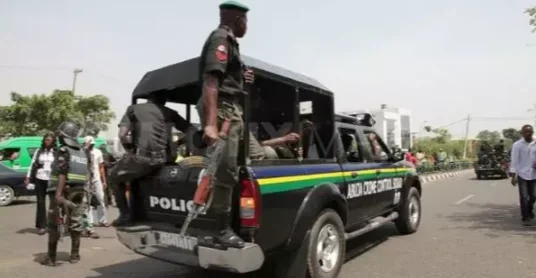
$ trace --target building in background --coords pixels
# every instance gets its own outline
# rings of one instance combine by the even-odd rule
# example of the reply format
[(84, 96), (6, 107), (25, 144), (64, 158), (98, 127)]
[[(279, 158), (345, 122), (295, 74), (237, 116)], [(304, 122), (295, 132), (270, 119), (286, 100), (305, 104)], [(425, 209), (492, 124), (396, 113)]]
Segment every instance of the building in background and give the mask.
[(413, 144), (413, 140), (411, 130), (411, 113), (408, 109), (387, 107), (387, 105), (383, 104), (380, 109), (374, 110), (360, 110), (345, 112), (342, 113), (346, 115), (354, 116), (360, 113), (369, 113), (373, 116), (376, 123), (374, 127), (380, 136), (385, 140), (386, 144), (390, 147), (398, 146), (403, 149), (408, 150)]

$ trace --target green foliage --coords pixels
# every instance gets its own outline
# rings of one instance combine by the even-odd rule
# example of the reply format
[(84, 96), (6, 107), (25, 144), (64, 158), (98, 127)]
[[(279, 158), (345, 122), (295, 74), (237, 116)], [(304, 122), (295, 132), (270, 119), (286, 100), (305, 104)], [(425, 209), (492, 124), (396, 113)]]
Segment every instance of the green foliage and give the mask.
[(489, 143), (490, 144), (497, 144), (501, 138), (501, 133), (497, 131), (482, 130), (484, 131), (480, 131), (477, 135), (476, 138), (481, 141), (485, 141)]
[(435, 133), (436, 136), (432, 138), (432, 141), (442, 144), (444, 144), (451, 140), (452, 136), (448, 130), (446, 129), (435, 129), (431, 132)]
[(54, 131), (60, 123), (67, 120), (72, 121), (80, 125), (85, 130), (85, 134), (90, 135), (96, 135), (101, 131), (106, 131), (108, 125), (116, 115), (110, 110), (109, 99), (102, 95), (96, 95), (87, 97), (81, 96), (75, 96), (70, 90), (54, 90), (51, 94), (47, 95), (43, 94), (35, 94), (26, 96), (13, 92), (11, 94), (12, 105), (0, 107), (0, 137), (15, 136), (25, 136), (40, 135), (47, 131)]
[(525, 12), (529, 17), (529, 24), (532, 28), (532, 31), (535, 32), (536, 32), (536, 6), (534, 7), (532, 7), (525, 10)]
[(502, 134), (503, 138), (508, 139), (513, 142), (517, 141), (521, 136), (520, 132), (518, 129), (514, 128), (507, 128), (502, 130)]
[(453, 156), (457, 159), (461, 159), (463, 156), (464, 140), (451, 140), (452, 136), (447, 129), (436, 129), (432, 131), (435, 133), (435, 136), (431, 138), (422, 138), (415, 143), (414, 150), (417, 151), (422, 151), (428, 155), (432, 155), (437, 154), (440, 150), (444, 151), (448, 154)]

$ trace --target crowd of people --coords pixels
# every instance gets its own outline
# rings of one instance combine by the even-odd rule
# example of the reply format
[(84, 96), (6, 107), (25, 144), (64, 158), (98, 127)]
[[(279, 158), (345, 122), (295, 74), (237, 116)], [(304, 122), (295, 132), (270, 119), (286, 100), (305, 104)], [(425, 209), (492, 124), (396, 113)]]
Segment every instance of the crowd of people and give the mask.
[[(96, 199), (95, 206), (88, 206), (84, 216), (84, 229), (82, 236), (94, 238), (99, 238), (99, 235), (94, 231), (93, 227), (98, 226), (106, 227), (110, 226), (107, 216), (107, 210), (113, 203), (113, 195), (111, 187), (107, 182), (107, 175), (108, 169), (112, 166), (115, 161), (114, 157), (107, 149), (105, 143), (98, 148), (95, 147), (95, 139), (91, 136), (86, 136), (84, 140), (83, 148), (88, 159), (88, 171), (90, 174), (87, 181), (87, 189), (92, 192)], [(37, 203), (36, 208), (35, 227), (39, 235), (43, 235), (47, 233), (47, 216), (46, 199), (50, 192), (47, 188), (52, 177), (52, 166), (58, 149), (56, 135), (53, 133), (48, 133), (43, 137), (41, 146), (33, 155), (31, 164), (26, 176), (25, 182), (28, 188), (35, 190)]]
[(446, 152), (442, 149), (440, 149), (435, 153), (428, 153), (424, 152), (420, 149), (416, 151), (410, 148), (405, 154), (405, 160), (410, 162), (414, 164), (418, 171), (423, 171), (427, 168), (433, 168), (437, 170), (445, 169), (450, 166), (450, 164), (456, 161), (455, 156)]

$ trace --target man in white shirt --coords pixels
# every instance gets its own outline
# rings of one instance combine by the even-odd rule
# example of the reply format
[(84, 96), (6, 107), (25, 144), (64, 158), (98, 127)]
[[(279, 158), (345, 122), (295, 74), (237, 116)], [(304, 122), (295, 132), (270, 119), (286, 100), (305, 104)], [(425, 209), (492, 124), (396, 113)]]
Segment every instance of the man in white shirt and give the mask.
[(536, 187), (536, 170), (534, 167), (536, 160), (536, 144), (533, 139), (533, 127), (530, 125), (524, 125), (521, 130), (522, 138), (515, 142), (512, 147), (511, 155), (510, 174), (512, 178), (511, 182), (514, 186), (518, 185), (519, 191), (520, 207), (523, 225), (528, 226), (532, 225), (535, 216), (533, 212), (534, 206), (536, 199), (535, 191)]
[(92, 192), (97, 199), (99, 204), (95, 210), (91, 205), (88, 215), (88, 221), (91, 225), (108, 226), (108, 225), (104, 194), (104, 189), (107, 187), (103, 155), (99, 149), (94, 147), (95, 142), (93, 136), (85, 136), (85, 146), (88, 157), (89, 178), (88, 183)]

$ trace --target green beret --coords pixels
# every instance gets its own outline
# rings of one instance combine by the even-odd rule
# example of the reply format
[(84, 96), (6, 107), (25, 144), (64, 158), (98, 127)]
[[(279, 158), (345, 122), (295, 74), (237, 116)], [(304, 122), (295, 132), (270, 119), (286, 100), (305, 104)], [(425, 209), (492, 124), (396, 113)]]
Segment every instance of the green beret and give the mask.
[(248, 12), (249, 10), (249, 8), (247, 6), (236, 1), (227, 1), (219, 5), (220, 10), (230, 9), (233, 10), (238, 10), (244, 12)]

